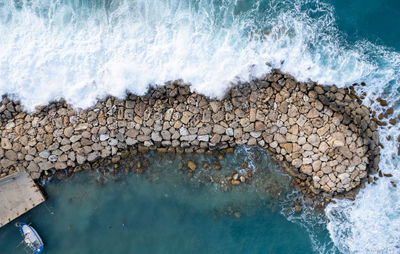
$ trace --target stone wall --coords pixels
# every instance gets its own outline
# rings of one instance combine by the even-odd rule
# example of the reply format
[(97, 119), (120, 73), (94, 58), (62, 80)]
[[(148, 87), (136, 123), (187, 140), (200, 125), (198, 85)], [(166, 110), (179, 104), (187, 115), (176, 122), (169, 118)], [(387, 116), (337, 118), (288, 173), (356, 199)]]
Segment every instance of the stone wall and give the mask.
[(352, 190), (361, 184), (370, 172), (376, 173), (379, 160), (379, 140), (376, 121), (372, 120), (370, 109), (362, 105), (351, 89), (340, 89), (335, 86), (321, 86), (314, 83), (298, 83), (290, 76), (275, 71), (264, 79), (236, 86), (228, 91), (223, 101), (213, 100), (198, 94), (190, 92), (190, 88), (179, 81), (170, 82), (164, 86), (150, 89), (146, 96), (140, 97), (130, 94), (123, 101), (110, 97), (90, 109), (76, 111), (64, 102), (58, 102), (39, 108), (32, 115), (22, 111), (21, 106), (4, 97), (0, 109), (1, 124), (0, 175), (4, 176), (14, 171), (28, 171), (33, 178), (39, 178), (42, 172), (54, 169), (59, 170), (67, 168), (79, 170), (85, 165), (104, 159), (117, 158), (130, 147), (136, 149), (155, 148), (167, 151), (190, 152), (202, 152), (216, 148), (223, 149), (240, 145), (259, 146), (269, 151), (277, 161), (281, 162), (288, 173), (294, 177), (304, 192), (321, 193), (332, 195)]

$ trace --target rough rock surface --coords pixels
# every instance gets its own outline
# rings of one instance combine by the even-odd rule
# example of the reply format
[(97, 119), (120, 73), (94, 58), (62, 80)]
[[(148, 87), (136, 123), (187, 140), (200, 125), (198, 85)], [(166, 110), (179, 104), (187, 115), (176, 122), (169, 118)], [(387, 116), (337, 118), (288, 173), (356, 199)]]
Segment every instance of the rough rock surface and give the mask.
[(3, 97), (0, 114), (1, 122), (0, 175), (4, 176), (14, 171), (27, 171), (36, 179), (46, 170), (70, 168), (78, 171), (95, 163), (112, 158), (117, 158), (128, 149), (142, 150), (160, 148), (172, 151), (187, 152), (201, 152), (216, 148), (222, 149), (246, 144), (251, 146), (256, 145), (269, 151), (277, 161), (281, 162), (289, 174), (293, 176), (304, 192), (308, 193), (333, 195), (352, 190), (361, 184), (370, 172), (376, 173), (379, 160), (379, 139), (377, 129), (377, 122), (371, 115), (371, 110), (357, 101), (353, 90), (346, 88), (342, 89), (335, 86), (324, 87), (311, 82), (307, 83), (296, 82), (291, 76), (275, 71), (263, 79), (233, 87), (221, 101), (211, 100), (199, 94), (190, 92), (190, 88), (179, 81), (170, 82), (163, 86), (150, 89), (147, 95), (142, 97), (128, 94), (125, 101), (110, 97), (89, 109), (77, 111), (62, 101), (38, 108), (35, 113), (29, 114), (23, 111), (20, 105)]

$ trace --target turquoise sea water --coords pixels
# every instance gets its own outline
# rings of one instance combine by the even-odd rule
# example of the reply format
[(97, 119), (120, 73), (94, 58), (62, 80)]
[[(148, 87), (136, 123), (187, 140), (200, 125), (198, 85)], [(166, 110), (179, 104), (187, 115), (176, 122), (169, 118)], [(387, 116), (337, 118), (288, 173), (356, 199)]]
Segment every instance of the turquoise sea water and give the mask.
[[(381, 113), (382, 109), (374, 102), (378, 96), (386, 99), (397, 117), (400, 113), (400, 46), (399, 42), (400, 4), (395, 0), (221, 0), (64, 0), (58, 1), (0, 0), (0, 93), (19, 99), (27, 110), (33, 110), (36, 105), (63, 98), (76, 107), (86, 108), (94, 104), (96, 100), (109, 94), (122, 98), (127, 90), (139, 95), (145, 94), (148, 84), (162, 84), (166, 81), (181, 78), (190, 83), (193, 90), (211, 97), (221, 97), (232, 83), (245, 82), (264, 75), (275, 67), (293, 75), (299, 80), (312, 80), (328, 85), (348, 86), (355, 82), (366, 82), (366, 86), (357, 88), (359, 93), (366, 92), (364, 103)], [(277, 253), (279, 241), (285, 242), (289, 250), (325, 253), (333, 252), (352, 253), (400, 253), (400, 193), (390, 181), (400, 186), (399, 158), (397, 138), (400, 134), (398, 122), (394, 127), (379, 127), (382, 145), (380, 169), (394, 177), (380, 179), (376, 185), (369, 185), (362, 190), (355, 201), (339, 200), (325, 209), (326, 219), (308, 211), (297, 214), (285, 211), (297, 197), (285, 196), (285, 202), (267, 201), (259, 196), (240, 204), (252, 204), (240, 219), (234, 225), (242, 225), (244, 233), (234, 239), (260, 240), (249, 247), (249, 253), (254, 253), (258, 246), (261, 253)], [(184, 210), (193, 217), (201, 219), (200, 225), (209, 225), (210, 210), (219, 210), (217, 202), (205, 209), (206, 199), (201, 193), (211, 193), (212, 187), (192, 187), (194, 199), (186, 198), (167, 214), (173, 213), (174, 209)], [(46, 212), (50, 222), (53, 217), (44, 205), (27, 214), (25, 218), (40, 228), (46, 238), (57, 237), (56, 230), (66, 229), (56, 224), (45, 224), (42, 215)], [(58, 184), (48, 183), (48, 193), (64, 188), (66, 196), (84, 181), (91, 182), (96, 176), (83, 175)], [(124, 180), (128, 187), (131, 181), (144, 190), (154, 188), (154, 193), (183, 180), (173, 178), (162, 185), (137, 179), (143, 176), (129, 176)], [(65, 203), (66, 197), (60, 194), (50, 198), (46, 205), (50, 208), (64, 207), (54, 214), (70, 211), (65, 216), (78, 217), (78, 209), (70, 209)], [(14, 248), (16, 235), (11, 226), (0, 229), (0, 247)], [(84, 238), (86, 243), (97, 241), (88, 234), (89, 230), (86, 226), (74, 236), (72, 241), (64, 231), (59, 246)], [(115, 203), (119, 196), (118, 186), (109, 182), (102, 187)], [(243, 190), (243, 193), (217, 196), (221, 203), (243, 196), (250, 197), (251, 190)], [(224, 238), (222, 226), (216, 228), (220, 246), (234, 246), (232, 238)], [(142, 196), (126, 194), (126, 199), (141, 203)], [(49, 247), (51, 253), (61, 253), (63, 248)], [(96, 192), (97, 185), (87, 183), (87, 189)], [(198, 242), (206, 243), (206, 236), (199, 233)], [(87, 203), (81, 209), (87, 213), (93, 208)], [(196, 206), (203, 207), (198, 217), (194, 216)], [(197, 246), (191, 241), (180, 240), (186, 246)], [(162, 201), (154, 198), (153, 206), (157, 208)], [(290, 228), (290, 232), (278, 234), (273, 232)], [(123, 217), (118, 215), (116, 205), (113, 214), (121, 221)], [(106, 214), (111, 214), (108, 209), (110, 205), (102, 205)], [(182, 217), (181, 225), (188, 225), (189, 221)], [(163, 232), (152, 236), (163, 240)], [(227, 215), (225, 225), (233, 225)], [(264, 209), (266, 202), (274, 207)], [(276, 246), (271, 251), (265, 246)], [(179, 200), (181, 193), (172, 200)], [(199, 225), (199, 232), (205, 232)], [(118, 194), (111, 194), (114, 189)]]
[[(280, 168), (271, 163), (265, 153), (257, 149), (240, 148), (235, 154), (228, 154), (221, 161), (214, 156), (176, 156), (149, 154), (141, 161), (152, 162), (143, 174), (126, 173), (124, 170), (117, 174), (102, 174), (95, 171), (83, 172), (61, 181), (54, 180), (44, 186), (50, 198), (42, 205), (18, 219), (29, 222), (40, 232), (46, 243), (45, 253), (214, 253), (312, 253), (312, 244), (306, 230), (299, 225), (288, 221), (283, 214), (293, 214), (291, 198), (284, 197), (291, 192), (288, 186), (289, 177), (282, 175)], [(220, 184), (206, 180), (231, 174), (233, 169), (240, 169), (247, 163), (247, 169), (251, 171), (257, 168), (259, 172), (250, 184), (237, 187), (225, 192)], [(18, 229), (11, 223), (0, 230), (0, 244), (3, 253), (25, 253), (22, 247), (16, 248), (20, 239)], [(182, 170), (178, 164), (193, 158), (199, 166), (190, 178), (185, 165)], [(216, 161), (223, 167), (219, 172), (215, 170)], [(210, 168), (206, 169), (201, 167), (204, 162), (210, 163)], [(322, 230), (320, 234), (328, 234)]]
[(400, 20), (400, 2), (396, 0), (384, 0), (380, 1), (368, 0), (357, 0), (353, 1), (329, 1), (333, 6), (339, 29), (343, 31), (348, 35), (347, 39), (353, 42), (357, 40), (367, 40), (382, 45), (395, 48), (396, 52), (400, 50), (400, 31), (398, 27)]

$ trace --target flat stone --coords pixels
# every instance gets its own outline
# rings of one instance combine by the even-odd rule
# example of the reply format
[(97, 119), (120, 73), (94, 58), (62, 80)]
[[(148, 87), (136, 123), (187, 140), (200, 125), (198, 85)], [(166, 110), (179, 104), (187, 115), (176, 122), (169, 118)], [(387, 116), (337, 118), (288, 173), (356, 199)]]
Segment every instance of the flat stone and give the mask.
[(300, 115), (300, 116), (296, 122), (298, 125), (298, 126), (302, 127), (307, 121), (307, 119), (304, 115)]
[(136, 144), (138, 141), (135, 139), (129, 137), (125, 140), (126, 142), (126, 144), (130, 146)]
[(281, 113), (286, 114), (288, 111), (288, 103), (285, 101), (284, 101), (279, 105), (278, 109)]
[(10, 130), (14, 128), (15, 127), (15, 123), (14, 122), (10, 122), (6, 124), (5, 128), (6, 130)]
[(293, 125), (289, 128), (288, 132), (294, 135), (298, 135), (299, 131), (298, 125), (296, 124)]
[(187, 135), (185, 136), (181, 136), (180, 140), (182, 141), (186, 141), (190, 142), (196, 139), (197, 137), (197, 135)]
[(353, 155), (348, 146), (343, 146), (339, 148), (340, 153), (345, 157), (345, 158), (350, 159), (354, 156)]
[(242, 137), (243, 133), (241, 128), (236, 128), (238, 129), (234, 129), (234, 136), (236, 139), (240, 139)]
[(252, 146), (253, 146), (257, 145), (257, 141), (254, 137), (250, 137), (247, 143), (247, 145)]
[(8, 150), (12, 149), (12, 145), (10, 141), (6, 138), (2, 138), (1, 141), (1, 147), (4, 149)]
[(351, 180), (350, 175), (347, 173), (342, 173), (338, 175), (338, 177), (344, 185), (347, 184), (349, 184)]
[(249, 118), (250, 122), (255, 122), (256, 120), (256, 110), (257, 112), (256, 108), (252, 108), (250, 109)]
[(4, 169), (9, 167), (15, 164), (15, 161), (12, 161), (8, 159), (2, 159), (0, 162), (1, 165)]
[(76, 131), (86, 130), (89, 126), (89, 124), (87, 123), (80, 123), (82, 124), (78, 124), (75, 128)]
[(125, 134), (126, 136), (131, 138), (135, 138), (139, 135), (139, 131), (135, 129), (129, 129)]
[(255, 124), (255, 131), (257, 131), (257, 132), (266, 130), (266, 127), (264, 123), (259, 121), (256, 121)]
[(320, 138), (319, 136), (315, 134), (311, 134), (308, 138), (307, 141), (312, 145), (316, 147), (318, 147), (320, 144)]
[(247, 126), (243, 128), (243, 131), (246, 132), (253, 132), (254, 130), (254, 123), (252, 123)]
[(321, 189), (326, 192), (328, 193), (332, 190), (328, 187), (330, 186), (324, 185), (320, 187), (322, 188)]
[(279, 129), (279, 133), (283, 135), (285, 135), (287, 132), (287, 128), (283, 126), (284, 127), (280, 127)]
[(234, 132), (233, 128), (227, 128), (226, 131), (226, 135), (231, 136), (235, 135), (234, 134)]
[(78, 141), (82, 138), (82, 135), (74, 135), (70, 137), (70, 142), (73, 143), (74, 143)]
[(76, 160), (79, 165), (83, 165), (81, 164), (85, 163), (86, 159), (86, 157), (82, 155), (78, 154), (76, 157)]
[(45, 150), (39, 153), (39, 155), (40, 157), (46, 159), (50, 156), (50, 152), (46, 150)]
[(298, 116), (298, 110), (296, 106), (293, 106), (288, 109), (288, 113), (287, 113), (290, 118), (294, 118)]
[(338, 165), (338, 161), (337, 160), (333, 160), (328, 162), (328, 166), (333, 168), (334, 167), (337, 165)]
[(257, 139), (258, 138), (263, 134), (260, 132), (250, 132), (250, 136)]
[(318, 149), (323, 153), (325, 153), (328, 149), (329, 147), (327, 143), (323, 142), (321, 142)]
[(130, 100), (126, 100), (125, 105), (125, 107), (129, 109), (133, 109), (134, 108), (136, 104), (135, 101)]
[(152, 132), (151, 137), (151, 139), (155, 142), (161, 142), (163, 139), (160, 134), (159, 132)]
[(200, 135), (198, 136), (197, 137), (197, 138), (199, 141), (208, 142), (210, 137), (209, 135)]
[(36, 162), (31, 161), (28, 166), (27, 168), (29, 172), (39, 172), (40, 169)]
[(301, 167), (300, 171), (305, 174), (311, 176), (313, 171), (312, 166), (310, 165), (305, 165), (301, 166)]
[(301, 159), (297, 158), (297, 159), (292, 160), (292, 166), (297, 167), (295, 168), (300, 168), (302, 166), (303, 162)]
[(12, 150), (8, 150), (5, 152), (5, 156), (8, 160), (15, 161), (17, 160), (17, 154)]
[(182, 126), (179, 130), (180, 135), (183, 136), (189, 135), (189, 130), (188, 132), (187, 128), (183, 127)]
[(118, 140), (111, 138), (113, 139), (108, 139), (108, 144), (111, 146), (116, 146), (118, 144)]
[(312, 145), (308, 143), (307, 143), (303, 145), (302, 148), (303, 150), (308, 151), (312, 151), (313, 149)]
[(56, 170), (61, 170), (67, 168), (67, 164), (64, 162), (57, 162), (54, 167), (55, 167)]
[(103, 158), (106, 158), (111, 155), (111, 151), (107, 149), (102, 149), (101, 151), (101, 155), (99, 155)]
[(221, 103), (218, 101), (211, 101), (210, 104), (210, 106), (213, 112), (216, 113), (220, 110), (221, 107)]
[(286, 143), (286, 139), (285, 136), (281, 135), (280, 133), (276, 133), (274, 136), (274, 141), (275, 139), (278, 143), (282, 144), (280, 143)]
[(182, 115), (181, 122), (184, 124), (188, 124), (190, 120), (193, 116), (193, 113), (189, 112), (190, 111), (185, 111), (185, 113), (184, 111)]
[(109, 139), (109, 134), (102, 134), (99, 136), (99, 140), (102, 142), (105, 141)]
[(173, 110), (175, 109), (171, 108), (167, 110), (164, 115), (164, 120), (169, 121), (171, 121), (173, 112), (175, 111)]
[(288, 142), (292, 142), (293, 143), (297, 142), (298, 138), (299, 137), (290, 133), (287, 133), (285, 137)]
[(332, 168), (328, 166), (324, 166), (326, 167), (322, 167), (322, 169), (321, 169), (323, 173), (328, 174), (332, 172)]
[(64, 135), (69, 138), (73, 135), (74, 131), (74, 128), (70, 126), (68, 128), (67, 126), (64, 130)]
[(303, 158), (302, 164), (305, 165), (311, 164), (312, 163), (312, 159), (310, 158)]
[(311, 119), (316, 118), (320, 116), (320, 112), (315, 108), (313, 108), (307, 113), (306, 117), (309, 119)]
[(214, 144), (215, 144), (219, 143), (221, 139), (221, 135), (217, 134), (215, 134), (211, 137), (210, 142)]
[(361, 158), (357, 156), (354, 156), (352, 160), (351, 161), (351, 165), (355, 166), (359, 166), (357, 165), (361, 164)]
[(292, 143), (284, 143), (279, 145), (281, 146), (281, 147), (285, 149), (287, 153), (291, 153), (292, 151), (292, 147), (293, 147)]
[(135, 122), (141, 125), (143, 124), (143, 119), (137, 115), (135, 115), (134, 120)]
[(150, 135), (152, 131), (152, 129), (151, 128), (143, 127), (142, 126), (141, 130), (143, 133), (143, 135), (150, 136)]
[(200, 128), (199, 127), (198, 134), (198, 135), (202, 135), (211, 134), (212, 130), (212, 126), (211, 125), (207, 125), (205, 126), (204, 126)]
[(139, 142), (149, 141), (151, 138), (150, 136), (143, 135), (139, 135), (138, 134), (137, 139)]
[(304, 145), (306, 142), (306, 138), (304, 137), (299, 137), (297, 141), (298, 144), (300, 145)]
[(53, 154), (49, 156), (48, 160), (51, 162), (56, 162), (58, 160), (58, 156), (54, 154)]
[(165, 130), (163, 130), (162, 132), (161, 130), (161, 135), (164, 141), (165, 140), (170, 140), (171, 138), (171, 133), (169, 131)]
[(225, 128), (220, 125), (216, 124), (215, 124), (213, 128), (213, 132), (219, 134), (224, 134), (225, 132)]
[(317, 134), (321, 137), (325, 135), (329, 130), (329, 125), (326, 125), (322, 127), (317, 130)]
[(334, 132), (329, 140), (329, 143), (331, 147), (335, 148), (344, 146), (346, 142), (345, 141), (345, 135), (343, 133), (339, 132)]
[(88, 155), (87, 160), (90, 162), (92, 162), (99, 158), (99, 153), (97, 152), (93, 152), (89, 154)]
[(313, 171), (317, 172), (318, 171), (320, 170), (322, 162), (319, 160), (315, 160), (317, 161), (313, 161), (312, 164)]
[(246, 126), (250, 125), (251, 122), (250, 121), (248, 118), (242, 118), (241, 120), (240, 118), (240, 123), (242, 127), (248, 127)]
[(54, 167), (53, 163), (49, 162), (40, 162), (39, 165), (40, 170), (43, 171), (48, 170), (54, 168)]

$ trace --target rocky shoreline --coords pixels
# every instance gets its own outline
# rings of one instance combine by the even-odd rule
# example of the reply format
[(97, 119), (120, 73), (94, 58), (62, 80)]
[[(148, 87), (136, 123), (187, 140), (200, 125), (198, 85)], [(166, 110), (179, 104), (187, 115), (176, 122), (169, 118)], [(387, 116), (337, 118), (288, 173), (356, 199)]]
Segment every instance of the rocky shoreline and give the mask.
[[(1, 128), (0, 169), (0, 178), (16, 171), (28, 171), (35, 180), (53, 170), (68, 169), (72, 173), (83, 169), (116, 163), (128, 153), (134, 151), (144, 152), (156, 149), (160, 152), (201, 153), (215, 149), (231, 149), (237, 145), (258, 146), (268, 151), (285, 169), (293, 178), (298, 188), (306, 194), (322, 197), (330, 197), (345, 194), (358, 189), (366, 181), (372, 180), (367, 176), (378, 171), (380, 146), (377, 128), (381, 121), (374, 118), (374, 112), (362, 104), (360, 98), (356, 96), (353, 88), (338, 88), (334, 86), (322, 86), (312, 82), (298, 82), (292, 77), (276, 70), (264, 78), (236, 86), (229, 90), (223, 100), (214, 100), (190, 91), (190, 87), (179, 81), (170, 82), (163, 86), (151, 88), (145, 96), (139, 96), (128, 94), (124, 100), (109, 97), (87, 110), (75, 110), (63, 101), (55, 102), (47, 106), (37, 108), (36, 112), (29, 114), (25, 112), (19, 104), (4, 97), (0, 106)], [(246, 181), (246, 176), (237, 175), (236, 179), (231, 179), (230, 184), (236, 185)]]

